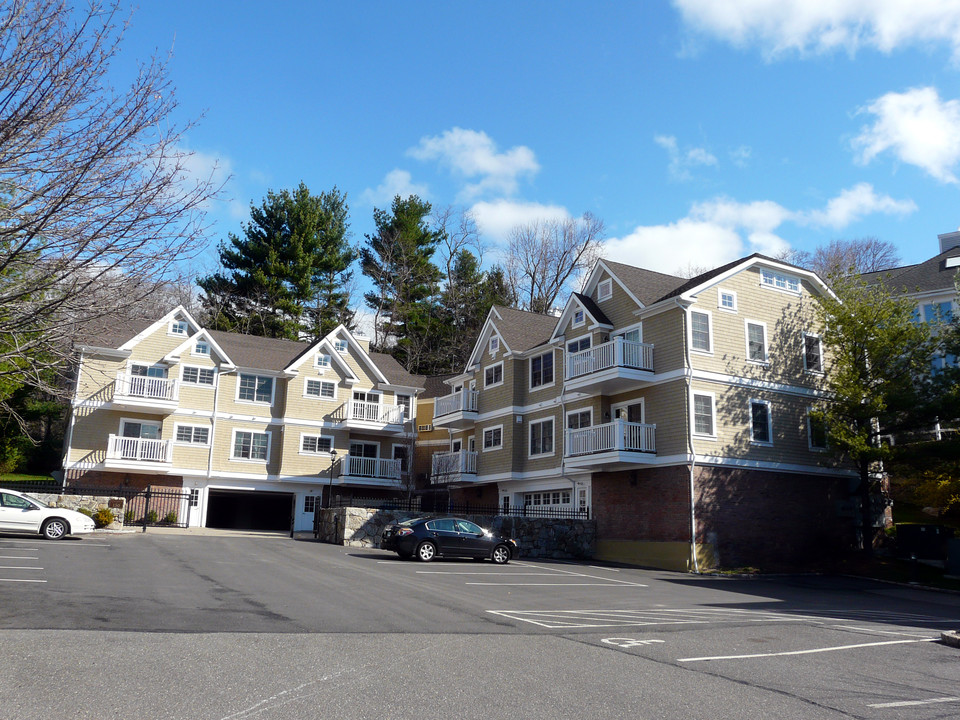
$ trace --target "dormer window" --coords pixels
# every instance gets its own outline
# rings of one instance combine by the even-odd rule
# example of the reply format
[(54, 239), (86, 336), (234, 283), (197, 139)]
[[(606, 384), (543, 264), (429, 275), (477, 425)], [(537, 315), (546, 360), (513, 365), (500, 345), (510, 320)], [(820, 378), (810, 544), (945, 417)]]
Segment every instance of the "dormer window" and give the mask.
[(188, 323), (185, 321), (179, 320), (175, 320), (171, 322), (169, 333), (173, 335), (186, 336), (188, 333)]
[(316, 357), (316, 367), (324, 369), (331, 367), (332, 359), (330, 355), (324, 354), (318, 354)]
[(339, 339), (334, 342), (334, 346), (337, 352), (341, 354), (345, 354), (348, 349), (348, 342), (345, 340)]
[(612, 295), (612, 280), (609, 278), (600, 282), (597, 287), (597, 301), (603, 301), (609, 299)]
[(210, 354), (210, 347), (208, 343), (204, 341), (198, 341), (194, 348), (194, 354), (198, 355), (209, 356)]
[(492, 336), (489, 341), (489, 350), (490, 354), (495, 354), (499, 350), (500, 344), (500, 340), (498, 336)]
[(573, 314), (573, 326), (575, 327), (582, 326), (585, 321), (585, 314), (583, 309), (576, 309)]
[(800, 293), (800, 282), (798, 278), (792, 276), (779, 273), (763, 268), (760, 270), (761, 276), (761, 281), (763, 286), (793, 293)]

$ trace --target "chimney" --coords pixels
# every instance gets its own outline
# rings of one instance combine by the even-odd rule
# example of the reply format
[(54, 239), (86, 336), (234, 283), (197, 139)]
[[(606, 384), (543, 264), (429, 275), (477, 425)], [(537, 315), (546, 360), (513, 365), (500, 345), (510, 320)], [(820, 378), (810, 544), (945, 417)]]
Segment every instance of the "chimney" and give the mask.
[(960, 230), (957, 231), (938, 235), (938, 237), (940, 244), (940, 253), (946, 252), (946, 251), (960, 246)]

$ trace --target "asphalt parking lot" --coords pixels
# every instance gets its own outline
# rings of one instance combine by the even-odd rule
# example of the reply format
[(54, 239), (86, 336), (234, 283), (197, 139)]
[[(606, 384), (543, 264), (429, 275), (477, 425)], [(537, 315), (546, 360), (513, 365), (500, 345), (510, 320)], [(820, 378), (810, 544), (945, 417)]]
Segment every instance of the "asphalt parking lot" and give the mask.
[(379, 550), (337, 547), (281, 537), (148, 534), (98, 535), (54, 543), (0, 535), (0, 689), (0, 718), (105, 717), (93, 709), (106, 698), (118, 717), (142, 717), (142, 703), (148, 701), (152, 717), (278, 718), (329, 717), (568, 717), (929, 718), (960, 717), (960, 651), (937, 643), (940, 630), (960, 627), (960, 596), (850, 579), (808, 576), (722, 578), (519, 558), (505, 566), (456, 560), (416, 563)]

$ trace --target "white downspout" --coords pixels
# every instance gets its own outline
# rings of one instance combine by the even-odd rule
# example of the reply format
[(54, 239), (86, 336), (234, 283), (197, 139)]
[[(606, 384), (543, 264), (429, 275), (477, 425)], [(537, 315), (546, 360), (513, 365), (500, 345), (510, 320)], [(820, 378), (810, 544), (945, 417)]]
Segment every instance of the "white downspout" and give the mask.
[(690, 410), (692, 399), (692, 367), (690, 359), (690, 349), (688, 341), (689, 313), (689, 306), (685, 306), (676, 299), (677, 304), (683, 311), (683, 341), (685, 350), (684, 355), (686, 386), (686, 410), (688, 430), (688, 438), (691, 456), (690, 465), (689, 484), (690, 502), (691, 554), (693, 562), (693, 571), (696, 575), (700, 573), (697, 551), (696, 538), (697, 534), (696, 515), (695, 479), (696, 459), (693, 436), (694, 429), (692, 414)]

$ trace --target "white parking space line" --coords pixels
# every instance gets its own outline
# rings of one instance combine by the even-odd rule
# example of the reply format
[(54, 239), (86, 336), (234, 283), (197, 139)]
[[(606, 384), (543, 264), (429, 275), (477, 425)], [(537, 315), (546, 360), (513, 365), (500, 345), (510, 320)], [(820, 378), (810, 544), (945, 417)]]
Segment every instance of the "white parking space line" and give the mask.
[(4, 555), (0, 555), (0, 559), (18, 559), (37, 560), (39, 556), (28, 556), (16, 555), (12, 556)]
[(487, 571), (417, 571), (417, 574), (457, 575), (470, 575), (493, 576), (498, 575), (521, 576), (528, 576), (551, 577), (550, 573), (541, 573), (533, 572), (529, 573), (523, 572), (501, 572), (491, 570)]
[(0, 582), (28, 583), (46, 583), (46, 580), (28, 579), (20, 579), (4, 578), (0, 578)]
[(15, 566), (0, 566), (0, 570), (43, 570), (42, 567)]
[(691, 624), (765, 622), (769, 623), (804, 622), (807, 618), (770, 612), (719, 608), (659, 609), (643, 610), (559, 610), (487, 611), (512, 619), (555, 629), (618, 627), (637, 627)]
[(803, 650), (771, 653), (718, 656), (712, 656), (678, 659), (677, 662), (689, 662), (760, 658), (812, 654), (838, 651), (842, 650), (881, 646), (927, 642), (935, 642), (940, 638), (925, 638), (923, 639), (895, 640), (870, 643), (864, 643)]
[(960, 702), (960, 697), (942, 697), (940, 698), (933, 698), (925, 700), (904, 701), (872, 704), (867, 706), (871, 708), (890, 708), (918, 706), (942, 703), (956, 702)]
[(924, 634), (909, 632), (885, 631), (872, 628), (854, 626), (840, 625), (832, 625), (828, 627), (857, 631), (866, 632), (873, 634), (888, 635), (898, 635), (922, 638), (928, 637)]

